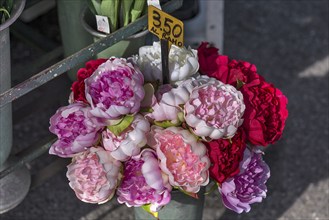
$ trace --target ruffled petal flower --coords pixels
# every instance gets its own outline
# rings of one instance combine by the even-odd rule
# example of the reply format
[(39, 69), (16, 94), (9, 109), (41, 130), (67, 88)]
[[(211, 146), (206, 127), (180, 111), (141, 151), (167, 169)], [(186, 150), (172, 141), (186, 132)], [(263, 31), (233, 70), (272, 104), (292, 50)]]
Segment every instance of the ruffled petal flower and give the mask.
[(111, 157), (110, 153), (106, 151), (101, 147), (92, 147), (84, 152), (77, 155), (73, 158), (72, 163), (68, 165), (67, 177), (70, 181), (69, 183), (70, 187), (74, 190), (77, 197), (84, 202), (89, 203), (96, 203), (101, 204), (106, 202), (110, 200), (113, 196), (117, 187), (120, 182), (121, 175), (120, 171), (122, 164), (118, 161)]
[[(192, 49), (180, 48), (172, 44), (169, 54), (169, 70), (170, 80), (171, 84), (180, 81), (184, 80), (198, 72), (199, 66), (197, 55), (197, 51)], [(161, 52), (161, 47), (159, 42), (154, 42), (152, 46), (144, 46), (139, 49), (139, 57), (137, 63), (144, 75), (146, 81), (157, 81), (162, 82), (162, 75)]]
[(148, 138), (148, 145), (155, 149), (159, 158), (161, 170), (168, 175), (170, 184), (175, 187), (178, 187), (187, 192), (196, 193), (200, 190), (200, 187), (208, 184), (209, 180), (209, 173), (210, 161), (207, 155), (207, 150), (203, 143), (197, 141), (195, 137), (188, 131), (180, 127), (170, 127), (166, 129), (162, 129), (156, 126), (154, 126), (151, 133)]
[(57, 135), (58, 139), (50, 148), (49, 153), (62, 157), (71, 157), (77, 153), (81, 152), (85, 150), (95, 144), (99, 140), (101, 127), (99, 123), (95, 117), (90, 114), (91, 108), (87, 105), (81, 102), (77, 102), (64, 107), (59, 108), (56, 112), (50, 119), (50, 124), (49, 131)]
[(261, 152), (252, 152), (247, 148), (245, 151), (243, 160), (240, 165), (240, 174), (234, 177), (229, 179), (224, 182), (219, 190), (222, 196), (222, 200), (224, 205), (228, 208), (238, 213), (249, 212), (251, 208), (250, 205), (256, 202), (261, 202), (263, 198), (267, 198), (266, 197), (267, 188), (265, 184), (270, 176), (270, 171), (268, 165), (262, 160), (262, 156)]
[(195, 86), (191, 93), (189, 101), (185, 105), (185, 119), (187, 124), (192, 128), (194, 133), (206, 140), (212, 139), (227, 138), (233, 137), (238, 128), (243, 122), (242, 116), (244, 115), (245, 107), (242, 94), (233, 87), (233, 86), (225, 84), (213, 78), (201, 77), (193, 84), (199, 83), (199, 86)]
[(134, 116), (133, 121), (121, 134), (117, 136), (108, 129), (102, 132), (102, 137), (103, 145), (105, 149), (111, 152), (112, 157), (118, 160), (123, 161), (128, 160), (131, 156), (135, 156), (139, 154), (141, 149), (146, 143), (146, 134), (150, 129), (150, 124), (142, 115), (138, 114)]
[(147, 118), (157, 122), (165, 121), (169, 121), (173, 124), (176, 124), (180, 122), (179, 114), (184, 112), (181, 105), (183, 105), (188, 101), (189, 97), (189, 92), (186, 88), (182, 86), (178, 86), (177, 88), (173, 88), (169, 85), (162, 85), (158, 90), (154, 97), (154, 103), (152, 107), (153, 112), (146, 114)]
[(117, 199), (119, 203), (125, 204), (129, 207), (138, 207), (144, 205), (151, 204), (151, 212), (157, 212), (163, 206), (169, 203), (171, 198), (170, 191), (171, 191), (171, 187), (168, 183), (167, 179), (163, 177), (161, 170), (160, 171), (158, 160), (155, 151), (151, 149), (145, 149), (138, 155), (133, 157), (129, 160), (125, 162), (124, 167), (124, 177), (121, 184), (117, 190)]
[(86, 88), (86, 98), (92, 108), (91, 112), (94, 116), (108, 120), (112, 120), (120, 118), (123, 115), (130, 114), (134, 114), (139, 111), (141, 102), (144, 97), (144, 93), (143, 84), (144, 82), (142, 73), (135, 67), (124, 59), (112, 58), (100, 65), (92, 75), (85, 80)]

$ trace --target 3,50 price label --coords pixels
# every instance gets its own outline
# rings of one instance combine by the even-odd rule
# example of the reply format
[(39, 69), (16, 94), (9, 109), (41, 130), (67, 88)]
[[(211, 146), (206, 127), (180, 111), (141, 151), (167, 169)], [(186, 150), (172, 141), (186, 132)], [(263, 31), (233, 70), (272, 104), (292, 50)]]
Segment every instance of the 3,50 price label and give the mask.
[(150, 5), (148, 8), (148, 30), (157, 36), (161, 39), (168, 40), (171, 44), (175, 44), (176, 46), (181, 47), (184, 45), (184, 29), (183, 22), (176, 18), (162, 11), (155, 7)]

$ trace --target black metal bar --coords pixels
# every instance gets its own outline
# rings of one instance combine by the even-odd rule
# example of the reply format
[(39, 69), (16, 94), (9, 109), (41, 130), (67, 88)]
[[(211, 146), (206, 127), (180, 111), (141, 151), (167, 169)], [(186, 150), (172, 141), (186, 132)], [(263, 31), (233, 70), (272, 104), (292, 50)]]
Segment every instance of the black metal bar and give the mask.
[(167, 40), (161, 39), (161, 52), (162, 70), (162, 74), (163, 84), (168, 84), (170, 83), (169, 68), (169, 44)]
[[(33, 76), (27, 80), (8, 90), (1, 94), (0, 95), (0, 108), (13, 101), (53, 79), (61, 75), (67, 71), (71, 69), (77, 65), (82, 62), (86, 62), (96, 54), (102, 51), (108, 47), (134, 34), (143, 29), (147, 26), (147, 15), (145, 15), (134, 22), (102, 39), (92, 44), (72, 55)], [(181, 7), (183, 2), (182, 0), (172, 0), (163, 6), (163, 10), (168, 13), (170, 13)]]

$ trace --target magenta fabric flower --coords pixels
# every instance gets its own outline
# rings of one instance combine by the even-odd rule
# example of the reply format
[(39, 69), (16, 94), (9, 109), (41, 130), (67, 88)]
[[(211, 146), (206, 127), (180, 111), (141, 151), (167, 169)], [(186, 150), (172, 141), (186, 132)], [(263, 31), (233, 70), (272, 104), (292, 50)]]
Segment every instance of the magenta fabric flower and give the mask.
[(62, 157), (71, 157), (77, 153), (82, 152), (93, 145), (98, 141), (100, 136), (99, 133), (101, 128), (98, 122), (95, 117), (90, 114), (91, 108), (85, 104), (80, 102), (77, 102), (64, 107), (59, 108), (55, 114), (50, 118), (50, 124), (49, 131), (57, 135), (58, 139), (50, 148), (49, 153)]
[(148, 204), (151, 204), (151, 212), (157, 212), (163, 206), (169, 203), (171, 198), (170, 192), (172, 187), (168, 183), (167, 179), (163, 178), (156, 155), (155, 151), (151, 149), (145, 149), (137, 156), (132, 157), (131, 159), (125, 162), (124, 167), (124, 177), (121, 184), (117, 190), (117, 199), (120, 204), (124, 203), (129, 207), (137, 207)]
[(70, 181), (69, 183), (70, 187), (74, 190), (77, 197), (84, 202), (91, 203), (96, 203), (101, 204), (106, 202), (112, 198), (118, 185), (120, 181), (121, 176), (120, 171), (122, 164), (118, 161), (111, 157), (110, 153), (106, 151), (101, 147), (92, 147), (84, 152), (77, 155), (73, 158), (72, 163), (68, 165), (67, 177)]
[(191, 93), (189, 101), (185, 105), (185, 118), (186, 122), (192, 129), (195, 134), (206, 140), (212, 139), (227, 138), (233, 137), (238, 128), (242, 124), (243, 120), (242, 117), (244, 113), (245, 107), (242, 94), (233, 87), (233, 86), (225, 84), (213, 78), (203, 77), (196, 81), (200, 86), (195, 86)]
[(196, 193), (200, 190), (200, 187), (208, 184), (209, 180), (209, 173), (210, 161), (207, 155), (206, 147), (201, 142), (197, 142), (196, 138), (188, 131), (180, 127), (170, 127), (166, 129), (162, 129), (153, 125), (152, 132), (148, 138), (148, 145), (156, 149), (158, 157), (160, 161), (160, 166), (163, 172), (168, 175), (170, 184), (175, 187), (179, 187), (187, 192)]
[(146, 143), (146, 134), (150, 129), (150, 124), (142, 115), (138, 114), (134, 116), (133, 121), (128, 128), (126, 128), (118, 137), (114, 134), (108, 129), (102, 132), (102, 137), (103, 145), (105, 149), (111, 152), (112, 157), (118, 160), (123, 161), (128, 160), (131, 156), (135, 156), (139, 154), (142, 147), (144, 147)]
[(229, 179), (224, 182), (219, 190), (222, 196), (222, 200), (225, 206), (230, 209), (238, 213), (249, 212), (251, 208), (250, 205), (256, 202), (261, 202), (263, 198), (267, 198), (266, 197), (267, 188), (265, 184), (270, 176), (270, 171), (268, 166), (262, 159), (262, 152), (252, 152), (247, 148), (245, 151), (243, 160), (240, 165), (240, 174), (234, 177)]
[(140, 104), (144, 96), (144, 92), (143, 85), (144, 81), (142, 73), (130, 63), (128, 63), (125, 59), (113, 58), (100, 65), (92, 75), (85, 80), (86, 90), (86, 98), (92, 107), (91, 112), (94, 116), (108, 120), (117, 119), (126, 114), (134, 114), (138, 112), (140, 108)]

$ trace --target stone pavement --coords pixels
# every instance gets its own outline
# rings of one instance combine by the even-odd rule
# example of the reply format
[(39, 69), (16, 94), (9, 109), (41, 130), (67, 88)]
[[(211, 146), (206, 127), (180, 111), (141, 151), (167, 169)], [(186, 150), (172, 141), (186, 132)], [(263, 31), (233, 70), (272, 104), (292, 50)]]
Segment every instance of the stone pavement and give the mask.
[[(225, 14), (224, 53), (233, 58), (245, 60), (255, 64), (258, 68), (258, 72), (284, 92), (289, 99), (289, 116), (283, 137), (278, 143), (267, 148), (265, 158), (271, 169), (271, 177), (268, 183), (268, 197), (261, 203), (252, 205), (250, 213), (239, 215), (223, 208), (216, 192), (206, 198), (204, 213), (204, 220), (251, 219), (265, 220), (270, 219), (329, 219), (329, 196), (328, 101), (328, 74), (329, 70), (328, 27), (329, 23), (328, 16), (329, 4), (327, 0), (307, 0), (303, 1), (291, 0), (251, 0), (247, 1), (237, 0), (232, 1), (226, 0), (225, 5)], [(118, 205), (116, 200), (102, 206), (85, 204), (79, 201), (69, 187), (64, 170), (36, 188), (32, 189), (24, 201), (16, 208), (11, 211), (0, 216), (0, 220), (42, 219), (46, 220), (56, 219), (61, 220), (78, 219), (82, 220), (97, 219), (101, 220), (110, 219), (133, 219), (133, 210), (122, 205)], [(24, 148), (48, 135), (48, 120), (58, 106), (54, 104), (42, 106), (34, 113), (18, 120), (15, 125), (14, 136), (15, 145)], [(13, 44), (13, 74), (20, 74), (20, 65), (26, 65), (33, 50), (16, 39), (12, 39)], [(68, 79), (63, 78), (53, 81), (50, 89), (45, 87), (40, 93), (49, 94), (60, 87), (69, 88)], [(45, 165), (54, 158), (45, 154), (40, 160), (31, 163), (32, 171)], [(40, 22), (47, 22), (49, 18), (40, 18)], [(51, 31), (56, 32), (56, 21)], [(14, 106), (19, 106), (22, 101), (18, 101)], [(30, 99), (36, 99), (31, 94)]]

